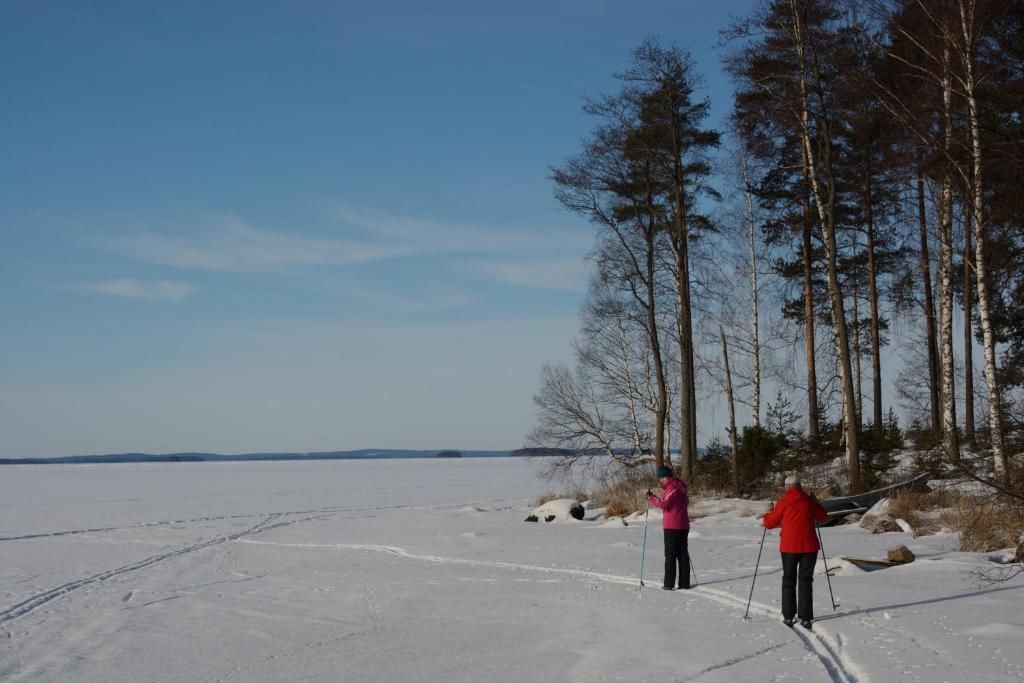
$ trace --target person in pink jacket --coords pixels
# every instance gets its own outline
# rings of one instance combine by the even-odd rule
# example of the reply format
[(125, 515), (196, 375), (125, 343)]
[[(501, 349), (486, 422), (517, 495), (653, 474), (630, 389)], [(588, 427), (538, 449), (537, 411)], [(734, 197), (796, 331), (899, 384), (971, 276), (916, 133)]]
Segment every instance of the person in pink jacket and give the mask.
[(674, 476), (671, 469), (667, 467), (662, 467), (656, 472), (663, 492), (660, 498), (648, 490), (647, 494), (649, 503), (663, 511), (663, 526), (665, 557), (665, 564), (663, 590), (672, 590), (676, 589), (677, 568), (678, 566), (678, 589), (690, 589), (690, 567), (688, 551), (688, 536), (689, 528), (687, 488), (685, 483)]

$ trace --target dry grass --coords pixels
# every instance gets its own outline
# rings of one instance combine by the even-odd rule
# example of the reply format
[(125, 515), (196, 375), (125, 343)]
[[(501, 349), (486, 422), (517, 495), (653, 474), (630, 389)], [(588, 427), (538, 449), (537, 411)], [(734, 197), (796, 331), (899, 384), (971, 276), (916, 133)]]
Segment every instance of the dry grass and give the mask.
[(594, 492), (594, 500), (600, 506), (605, 508), (605, 517), (626, 516), (645, 509), (647, 505), (645, 495), (647, 487), (632, 481), (625, 481), (604, 486)]
[(1004, 504), (964, 497), (958, 500), (955, 506), (943, 512), (939, 517), (941, 524), (959, 532), (961, 537), (960, 550), (968, 552), (987, 552), (1016, 546), (1024, 528), (1024, 517), (1021, 510)]
[(899, 491), (889, 499), (888, 511), (894, 517), (904, 520), (909, 524), (916, 530), (924, 526), (920, 513), (928, 511), (936, 507), (924, 498), (926, 494), (922, 494), (909, 491)]
[(890, 499), (889, 512), (892, 516), (902, 519), (913, 527), (915, 536), (934, 534), (944, 527), (960, 533), (960, 550), (968, 552), (987, 552), (1016, 546), (1024, 527), (1024, 511), (1012, 505), (964, 495), (951, 490), (939, 490), (925, 493), (900, 491)]
[(906, 522), (914, 529), (914, 536), (932, 535), (941, 531), (943, 526), (956, 529), (957, 528), (943, 521), (942, 515), (962, 504), (974, 504), (973, 499), (967, 499), (959, 494), (946, 490), (931, 491), (924, 493), (904, 490), (896, 493), (889, 501), (889, 514)]
[(534, 508), (538, 507), (546, 503), (561, 497), (559, 494), (547, 492), (534, 499), (530, 502), (530, 506)]
[(941, 489), (924, 492), (917, 492), (905, 489), (896, 493), (890, 500), (890, 511), (895, 505), (897, 510), (901, 504), (905, 504), (920, 511), (927, 511), (951, 507), (964, 497), (961, 494), (949, 489)]

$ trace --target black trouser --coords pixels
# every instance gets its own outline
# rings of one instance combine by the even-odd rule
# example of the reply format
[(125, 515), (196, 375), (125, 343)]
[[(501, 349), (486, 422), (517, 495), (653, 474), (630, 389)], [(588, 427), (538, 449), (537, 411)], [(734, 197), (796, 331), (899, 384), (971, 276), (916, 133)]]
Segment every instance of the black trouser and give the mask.
[(783, 577), (782, 582), (782, 613), (784, 618), (791, 619), (796, 615), (802, 620), (813, 620), (813, 602), (812, 591), (813, 575), (817, 557), (817, 552), (802, 553), (790, 553), (782, 552)]
[(679, 578), (679, 588), (690, 588), (690, 568), (688, 552), (688, 535), (689, 529), (664, 529), (665, 569), (663, 586), (671, 588), (676, 586), (677, 568), (678, 564)]

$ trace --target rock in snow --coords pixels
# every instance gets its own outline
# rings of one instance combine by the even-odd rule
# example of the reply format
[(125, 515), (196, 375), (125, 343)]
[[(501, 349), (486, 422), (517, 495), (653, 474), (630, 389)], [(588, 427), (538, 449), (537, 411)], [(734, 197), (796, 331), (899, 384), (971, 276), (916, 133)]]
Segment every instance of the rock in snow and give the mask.
[(890, 562), (903, 564), (913, 562), (916, 556), (905, 545), (899, 545), (889, 548), (887, 551), (887, 558)]

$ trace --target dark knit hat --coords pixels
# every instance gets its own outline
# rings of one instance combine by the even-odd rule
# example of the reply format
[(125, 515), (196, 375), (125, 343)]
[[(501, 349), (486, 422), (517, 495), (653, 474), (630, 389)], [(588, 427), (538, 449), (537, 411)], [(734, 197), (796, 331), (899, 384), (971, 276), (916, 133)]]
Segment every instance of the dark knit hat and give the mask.
[(672, 477), (673, 473), (671, 469), (667, 467), (661, 467), (657, 470), (656, 474), (658, 478), (665, 477)]

